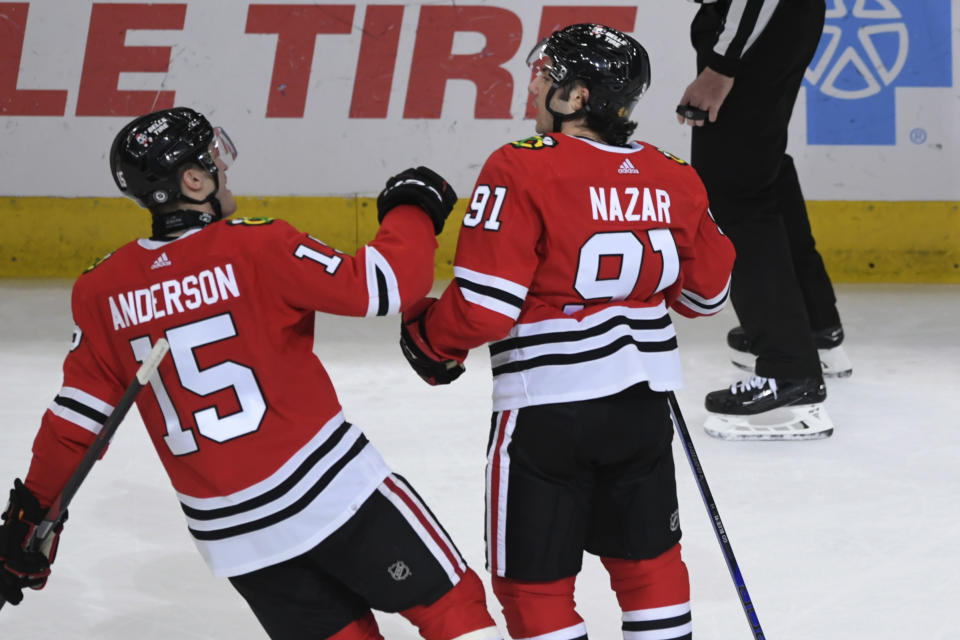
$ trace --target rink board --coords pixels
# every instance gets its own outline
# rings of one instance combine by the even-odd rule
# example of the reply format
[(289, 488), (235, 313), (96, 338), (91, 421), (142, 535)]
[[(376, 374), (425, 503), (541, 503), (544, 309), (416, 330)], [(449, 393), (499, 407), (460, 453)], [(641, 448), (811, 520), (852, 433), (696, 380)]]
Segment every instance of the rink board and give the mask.
[[(960, 217), (957, 203), (920, 201), (894, 202), (810, 201), (808, 205), (815, 237), (832, 278), (838, 282), (891, 282), (960, 283)], [(127, 199), (18, 197), (0, 199), (0, 277), (76, 277), (89, 263), (133, 238), (149, 236), (149, 215)], [(374, 236), (377, 227), (375, 199), (362, 197), (267, 197), (239, 197), (239, 215), (281, 218), (349, 254)], [(458, 229), (467, 203), (462, 199), (440, 237), (436, 261), (436, 278), (450, 279)]]

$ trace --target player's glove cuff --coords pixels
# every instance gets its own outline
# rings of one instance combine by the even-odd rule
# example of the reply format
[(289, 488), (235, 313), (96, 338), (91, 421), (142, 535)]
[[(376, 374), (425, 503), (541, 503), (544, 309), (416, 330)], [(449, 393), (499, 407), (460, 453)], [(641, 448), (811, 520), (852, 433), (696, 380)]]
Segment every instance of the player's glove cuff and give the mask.
[(377, 198), (378, 219), (381, 223), (388, 212), (398, 205), (407, 204), (416, 206), (424, 210), (432, 220), (436, 235), (442, 231), (445, 221), (456, 204), (457, 196), (453, 188), (443, 177), (425, 166), (408, 169), (390, 178)]
[(449, 384), (460, 376), (465, 370), (465, 366), (457, 360), (444, 358), (437, 354), (430, 345), (423, 330), (422, 320), (428, 308), (437, 301), (433, 298), (425, 298), (402, 315), (400, 345), (403, 353), (409, 364), (420, 377), (432, 386)]
[(0, 527), (0, 592), (6, 601), (17, 605), (22, 599), (22, 588), (42, 589), (45, 585), (57, 552), (60, 532), (67, 517), (66, 512), (60, 521), (35, 550), (26, 548), (36, 529), (46, 516), (46, 512), (31, 491), (17, 478), (10, 493), (10, 502), (1, 517), (4, 523)]

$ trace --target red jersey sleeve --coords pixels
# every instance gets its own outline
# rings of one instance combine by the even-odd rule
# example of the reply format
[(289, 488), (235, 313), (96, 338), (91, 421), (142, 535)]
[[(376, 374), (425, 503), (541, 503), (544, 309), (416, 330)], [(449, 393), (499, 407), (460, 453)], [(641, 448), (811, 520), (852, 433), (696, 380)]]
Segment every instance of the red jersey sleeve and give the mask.
[(374, 239), (351, 256), (326, 245), (321, 241), (282, 222), (286, 232), (284, 242), (269, 245), (265, 258), (272, 261), (271, 275), (276, 281), (283, 299), (293, 307), (349, 316), (372, 316), (398, 313), (428, 293), (433, 281), (434, 256), (437, 245), (432, 224), (428, 216), (417, 207), (402, 204), (390, 211), (385, 217)]
[(95, 322), (89, 314), (89, 305), (85, 304), (85, 280), (81, 277), (74, 286), (72, 294), (73, 315), (76, 325), (73, 342), (63, 365), (63, 385), (43, 415), (33, 446), (33, 456), (25, 484), (44, 506), (49, 505), (63, 488), (114, 407), (125, 391), (126, 383), (121, 381), (100, 356), (103, 352)]
[(432, 347), (439, 355), (462, 361), (469, 349), (502, 338), (516, 323), (538, 264), (538, 245), (541, 236), (542, 222), (525, 185), (531, 183), (523, 177), (524, 168), (505, 147), (493, 153), (484, 165), (472, 194), (459, 234), (454, 266), (454, 278), (438, 302), (429, 309), (425, 322), (425, 332)]
[(725, 305), (729, 292), (731, 272), (735, 257), (733, 245), (720, 229), (710, 213), (705, 192), (698, 178), (700, 217), (689, 241), (678, 246), (681, 263), (680, 274), (677, 283), (666, 292), (667, 301), (673, 310), (686, 317), (690, 318), (718, 313)]

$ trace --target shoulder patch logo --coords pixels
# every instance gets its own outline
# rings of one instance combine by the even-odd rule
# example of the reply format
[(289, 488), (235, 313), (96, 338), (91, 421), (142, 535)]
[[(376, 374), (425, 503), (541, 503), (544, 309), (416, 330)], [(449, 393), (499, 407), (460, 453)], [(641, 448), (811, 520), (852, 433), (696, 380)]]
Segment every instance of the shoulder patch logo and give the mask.
[(246, 217), (244, 218), (240, 218), (227, 220), (227, 224), (233, 226), (239, 225), (248, 226), (260, 226), (272, 223), (275, 219), (267, 217)]
[(558, 141), (550, 136), (534, 136), (522, 140), (514, 141), (510, 143), (514, 148), (536, 150), (547, 148), (555, 147), (558, 145)]
[(687, 165), (688, 163), (684, 160), (676, 156), (669, 152), (658, 147), (654, 147), (662, 154), (666, 157), (672, 160), (681, 165)]
[(95, 259), (94, 262), (85, 269), (84, 272), (85, 273), (89, 272), (95, 268), (100, 264), (109, 258), (113, 253), (113, 251)]

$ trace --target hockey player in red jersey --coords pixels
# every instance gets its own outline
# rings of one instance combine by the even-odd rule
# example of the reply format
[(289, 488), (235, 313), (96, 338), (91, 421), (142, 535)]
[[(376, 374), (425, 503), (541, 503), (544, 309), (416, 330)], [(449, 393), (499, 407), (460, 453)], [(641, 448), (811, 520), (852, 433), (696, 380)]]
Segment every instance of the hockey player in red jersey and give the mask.
[(574, 582), (585, 550), (600, 557), (621, 606), (623, 636), (679, 640), (692, 637), (688, 574), (680, 553), (680, 529), (671, 442), (673, 434), (666, 393), (682, 386), (677, 340), (668, 308), (688, 317), (714, 314), (724, 307), (735, 253), (710, 216), (705, 191), (695, 171), (681, 160), (645, 142), (629, 141), (636, 125), (627, 118), (650, 81), (648, 54), (632, 37), (602, 25), (579, 24), (555, 32), (536, 47), (527, 62), (538, 71), (529, 88), (537, 107), (536, 136), (496, 149), (482, 168), (460, 231), (453, 280), (439, 300), (427, 299), (404, 313), (400, 345), (414, 369), (431, 384), (447, 384), (460, 375), (468, 350), (489, 342), (493, 379), (493, 412), (488, 450), (486, 523), (487, 565), (513, 639), (579, 640), (587, 637), (586, 625), (574, 608)]
[(427, 640), (479, 640), (500, 638), (486, 607), (483, 587), (433, 515), (403, 478), (393, 473), (359, 428), (347, 422), (326, 372), (313, 352), (315, 310), (358, 317), (397, 313), (423, 297), (432, 285), (435, 241), (457, 197), (441, 176), (426, 168), (409, 169), (391, 178), (377, 200), (381, 225), (375, 238), (351, 257), (277, 219), (227, 219), (237, 208), (225, 172), (237, 150), (225, 134), (192, 109), (176, 108), (139, 117), (118, 132), (110, 153), (111, 171), (120, 190), (152, 211), (153, 237), (128, 243), (92, 266), (75, 283), (72, 300), (75, 335), (64, 365), (63, 386), (42, 418), (26, 482), (15, 481), (0, 533), (0, 596), (17, 605), (24, 587), (42, 588), (49, 573), (59, 531), (42, 551), (24, 551), (23, 544), (96, 436), (154, 341), (166, 337), (171, 353), (137, 399), (140, 414), (179, 499), (195, 543), (215, 575), (228, 577), (272, 638), (328, 638), (360, 640), (382, 639), (370, 609), (402, 613)]

